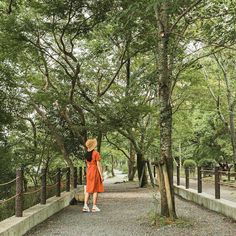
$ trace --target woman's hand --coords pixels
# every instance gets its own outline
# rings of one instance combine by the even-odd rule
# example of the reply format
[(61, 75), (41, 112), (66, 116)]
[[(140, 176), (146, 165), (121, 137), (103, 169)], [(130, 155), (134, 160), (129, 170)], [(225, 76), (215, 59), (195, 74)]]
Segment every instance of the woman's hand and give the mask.
[(101, 182), (105, 181), (104, 180), (104, 179), (101, 175)]

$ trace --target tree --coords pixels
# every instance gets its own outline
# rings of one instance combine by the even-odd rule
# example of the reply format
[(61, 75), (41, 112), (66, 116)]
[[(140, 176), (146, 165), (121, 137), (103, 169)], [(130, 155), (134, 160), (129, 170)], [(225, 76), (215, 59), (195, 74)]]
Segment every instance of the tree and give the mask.
[[(183, 70), (177, 67), (178, 63), (175, 64), (177, 58), (181, 56), (180, 52), (183, 51), (183, 46), (184, 40), (189, 45), (191, 40), (185, 40), (182, 36), (186, 37), (189, 32), (193, 33), (190, 21), (193, 26), (195, 31), (198, 26), (198, 21), (203, 20), (202, 15), (199, 17), (197, 12), (203, 12), (207, 10), (209, 6), (215, 5), (218, 9), (222, 3), (217, 4), (216, 2), (203, 5), (201, 0), (187, 2), (183, 1), (157, 1), (154, 7), (157, 27), (157, 60), (158, 80), (160, 116), (160, 154), (161, 160), (159, 164), (159, 174), (162, 203), (162, 214), (176, 219), (175, 205), (174, 201), (173, 178), (172, 139), (172, 103), (171, 105), (172, 92), (179, 76)], [(218, 45), (218, 39), (213, 36), (207, 41), (211, 45), (209, 46)], [(192, 42), (197, 41), (201, 41), (194, 33), (191, 38)], [(187, 61), (187, 67), (200, 59), (196, 58), (191, 62)], [(211, 28), (215, 27), (216, 19), (210, 27)], [(215, 16), (217, 20), (219, 16), (212, 13), (211, 17)], [(183, 57), (179, 62), (183, 63), (184, 59)], [(228, 3), (230, 7), (232, 7), (232, 3)], [(226, 12), (230, 15), (230, 10)], [(186, 53), (181, 54), (186, 56)], [(207, 24), (206, 21), (203, 22)]]

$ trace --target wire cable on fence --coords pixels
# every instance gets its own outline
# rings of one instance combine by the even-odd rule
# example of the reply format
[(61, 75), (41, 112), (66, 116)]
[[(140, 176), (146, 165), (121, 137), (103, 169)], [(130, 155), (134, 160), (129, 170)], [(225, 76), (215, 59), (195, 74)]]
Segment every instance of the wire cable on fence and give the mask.
[(51, 178), (56, 177), (56, 175), (59, 173), (57, 172), (53, 175), (48, 174), (50, 175), (48, 175), (50, 179)]
[(0, 186), (4, 186), (14, 182), (20, 177), (18, 177), (8, 182), (0, 184)]
[(17, 194), (7, 199), (0, 202), (0, 206), (2, 204), (4, 204), (13, 199), (17, 197), (19, 194)]
[(47, 185), (46, 188), (49, 189), (53, 188), (53, 187), (57, 186), (58, 182), (52, 185)]
[(33, 191), (23, 193), (23, 195), (28, 195), (39, 192), (42, 188), (42, 187), (38, 189)]

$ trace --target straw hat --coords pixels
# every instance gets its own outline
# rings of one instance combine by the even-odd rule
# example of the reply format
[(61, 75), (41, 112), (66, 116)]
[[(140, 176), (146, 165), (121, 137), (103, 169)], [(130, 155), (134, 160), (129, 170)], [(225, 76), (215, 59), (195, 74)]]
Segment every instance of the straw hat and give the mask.
[(95, 139), (88, 139), (85, 144), (87, 148), (88, 153), (89, 152), (95, 149), (97, 145), (97, 140)]

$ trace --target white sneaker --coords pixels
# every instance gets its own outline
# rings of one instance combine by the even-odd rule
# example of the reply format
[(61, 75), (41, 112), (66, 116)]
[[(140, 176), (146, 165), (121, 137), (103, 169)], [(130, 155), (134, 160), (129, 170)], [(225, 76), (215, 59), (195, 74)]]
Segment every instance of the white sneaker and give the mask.
[(97, 206), (93, 206), (92, 211), (93, 212), (100, 212), (101, 211)]
[(90, 212), (90, 210), (88, 206), (84, 206), (83, 208), (83, 212)]

